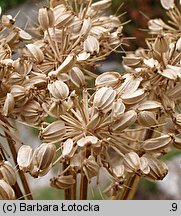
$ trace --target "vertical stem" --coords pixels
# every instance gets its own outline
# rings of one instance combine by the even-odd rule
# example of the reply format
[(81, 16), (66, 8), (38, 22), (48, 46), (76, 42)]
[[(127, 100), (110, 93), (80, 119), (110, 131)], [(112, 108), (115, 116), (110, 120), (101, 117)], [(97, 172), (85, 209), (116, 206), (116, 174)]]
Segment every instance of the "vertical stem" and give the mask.
[(136, 175), (132, 175), (128, 177), (128, 181), (127, 181), (125, 190), (124, 190), (122, 195), (121, 196), (121, 200), (131, 200), (133, 199), (135, 194), (138, 187), (139, 182), (140, 180), (140, 176), (139, 176), (135, 174)]
[(81, 176), (80, 191), (80, 200), (87, 200), (88, 186), (88, 182), (87, 178), (83, 172), (82, 171)]
[[(32, 200), (33, 198), (31, 194), (31, 189), (30, 191), (29, 185), (27, 181), (26, 177), (22, 170), (21, 170), (18, 168), (18, 172), (23, 186), (26, 194), (27, 194), (27, 199)], [(8, 133), (4, 132), (7, 138), (7, 141), (12, 154), (15, 165), (18, 167), (17, 161), (17, 153), (16, 151), (14, 142), (11, 137)], [(6, 128), (7, 130), (9, 129), (7, 128)]]
[[(141, 176), (139, 176), (135, 174), (136, 175), (132, 175), (128, 176), (126, 183), (126, 187), (125, 187), (123, 192), (120, 198), (122, 200), (133, 199), (138, 187), (139, 182), (141, 178), (139, 177)], [(150, 139), (152, 137), (154, 130), (150, 129), (147, 129), (145, 135), (144, 140)], [(143, 155), (138, 155), (141, 156)]]
[[(87, 200), (88, 188), (88, 181), (86, 176), (83, 172), (82, 170), (81, 175), (80, 190), (80, 200)], [(90, 146), (87, 146), (85, 152), (85, 157), (88, 158), (90, 154)]]
[(76, 197), (77, 189), (77, 176), (75, 172), (73, 175), (75, 180), (75, 184), (72, 186), (71, 191), (71, 198), (72, 200), (76, 200), (77, 196)]
[[(71, 196), (72, 198), (71, 193), (71, 189), (65, 189), (64, 192), (64, 199), (67, 200), (71, 200)], [(67, 162), (63, 162), (63, 170), (65, 170), (68, 166)], [(65, 173), (64, 175), (68, 175), (68, 171), (66, 172)]]
[(20, 200), (24, 200), (25, 199), (21, 190), (17, 182), (16, 181), (15, 185), (12, 186), (13, 190), (15, 191), (16, 197), (16, 198)]

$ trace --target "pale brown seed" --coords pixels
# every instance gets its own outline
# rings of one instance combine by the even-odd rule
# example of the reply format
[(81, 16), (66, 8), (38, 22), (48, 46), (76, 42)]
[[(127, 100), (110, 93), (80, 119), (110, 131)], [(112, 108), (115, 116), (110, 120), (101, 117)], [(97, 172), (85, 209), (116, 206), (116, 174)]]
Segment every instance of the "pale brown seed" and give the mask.
[(19, 168), (25, 172), (29, 171), (31, 166), (33, 151), (32, 147), (27, 145), (22, 145), (19, 150), (18, 153), (17, 158), (17, 162), (19, 166)]
[(150, 168), (150, 172), (149, 173), (146, 177), (149, 179), (154, 180), (161, 180), (166, 176), (168, 172), (168, 168), (164, 162), (160, 160), (159, 160), (152, 155), (148, 154), (146, 154), (142, 157), (145, 157), (147, 160)]
[(53, 27), (54, 23), (54, 17), (53, 10), (49, 8), (41, 8), (39, 9), (38, 20), (39, 22), (41, 27), (43, 30), (47, 30), (49, 28)]
[(117, 121), (110, 126), (110, 130), (115, 131), (122, 131), (128, 127), (134, 124), (137, 119), (137, 114), (134, 110), (130, 110), (126, 112), (125, 112)]
[(49, 181), (51, 181), (50, 186), (60, 189), (67, 189), (71, 187), (72, 187), (73, 184), (75, 184), (75, 180), (73, 176), (74, 175), (69, 175), (65, 176), (61, 175), (63, 176), (54, 177)]
[(73, 67), (70, 73), (70, 78), (73, 83), (78, 87), (84, 87), (85, 85), (85, 77), (82, 71), (77, 67)]
[(16, 179), (16, 174), (14, 169), (9, 161), (3, 161), (1, 162), (0, 163), (0, 179), (4, 179), (8, 184), (12, 186), (13, 185), (16, 183), (17, 177)]
[(55, 82), (48, 84), (48, 89), (50, 93), (51, 93), (54, 98), (63, 100), (67, 98), (69, 94), (69, 89), (67, 85), (63, 82), (60, 80), (56, 80)]
[(96, 109), (100, 111), (105, 113), (109, 111), (112, 107), (113, 102), (116, 96), (116, 91), (111, 88), (112, 87), (106, 88), (108, 87), (103, 87), (99, 89), (96, 93), (94, 97), (94, 105)]
[(56, 152), (56, 148), (54, 144), (50, 143), (43, 143), (37, 148), (36, 148), (33, 154), (32, 159), (32, 166), (30, 172), (30, 173), (33, 177), (37, 177), (41, 171), (42, 171), (46, 170), (50, 168), (55, 157)]
[(155, 138), (149, 139), (143, 142), (142, 147), (146, 152), (160, 152), (165, 149), (167, 148), (171, 141), (171, 137), (168, 135), (162, 135), (162, 136)]
[(148, 111), (141, 111), (143, 112), (139, 112), (138, 115), (138, 119), (137, 119), (139, 124), (145, 127), (148, 127), (153, 126), (159, 123), (157, 122), (156, 118), (156, 114), (152, 112)]
[(11, 186), (2, 179), (0, 179), (0, 200), (15, 200), (15, 195), (14, 191)]
[(40, 134), (40, 138), (44, 140), (44, 142), (45, 142), (49, 143), (47, 142), (56, 143), (60, 141), (58, 140), (61, 140), (63, 135), (66, 133), (66, 129), (65, 124), (62, 120), (57, 120), (59, 121), (56, 121), (48, 125), (46, 128), (42, 129), (41, 133)]
[(122, 78), (121, 74), (120, 74), (116, 72), (106, 72), (100, 75), (96, 78), (95, 83), (96, 87), (100, 88), (101, 87), (105, 86), (115, 88), (122, 82)]

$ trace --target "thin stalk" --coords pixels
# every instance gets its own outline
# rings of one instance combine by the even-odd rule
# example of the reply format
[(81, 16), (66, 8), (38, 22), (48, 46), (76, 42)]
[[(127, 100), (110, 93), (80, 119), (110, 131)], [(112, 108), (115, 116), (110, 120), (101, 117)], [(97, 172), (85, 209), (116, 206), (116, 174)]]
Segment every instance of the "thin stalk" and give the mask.
[(72, 186), (71, 191), (71, 198), (72, 200), (76, 200), (77, 196), (76, 197), (77, 192), (76, 194), (77, 190), (77, 176), (75, 172), (73, 175), (75, 180), (75, 184)]
[(88, 182), (87, 178), (83, 172), (82, 171), (81, 176), (80, 191), (80, 200), (87, 200), (88, 188)]
[[(83, 172), (82, 170), (81, 175), (80, 190), (80, 200), (87, 200), (88, 190), (88, 181), (86, 176)], [(88, 145), (86, 148), (85, 154), (86, 158), (88, 158), (91, 152), (90, 153), (90, 149)]]
[[(65, 189), (64, 192), (64, 199), (67, 200), (71, 200), (71, 189)], [(67, 162), (63, 162), (63, 170), (67, 169), (67, 168), (69, 165), (68, 166)], [(68, 172), (70, 171), (66, 171), (64, 175), (68, 175), (69, 173)]]
[[(25, 175), (22, 170), (21, 171), (18, 167), (18, 172), (22, 183), (24, 189), (27, 196), (28, 201), (29, 200), (32, 200), (33, 198), (31, 194), (31, 191)], [(17, 168), (18, 166), (17, 161), (17, 153), (16, 151), (14, 142), (11, 137), (7, 132), (4, 132), (6, 137), (7, 137), (7, 141), (13, 157), (14, 162), (16, 166)], [(8, 128), (5, 129), (8, 130)]]
[[(135, 174), (136, 175), (129, 175), (127, 178), (127, 180), (125, 184), (127, 186), (124, 189), (124, 190), (120, 198), (122, 200), (128, 200), (133, 199), (136, 192), (137, 191), (140, 179), (141, 179), (140, 176), (139, 176)], [(145, 135), (144, 140), (150, 139), (152, 137), (154, 130), (152, 129), (147, 129)], [(138, 155), (141, 156), (143, 155)]]
[(136, 175), (131, 175), (129, 176), (127, 181), (125, 190), (124, 190), (122, 195), (121, 196), (121, 200), (131, 200), (133, 199), (135, 194), (137, 190), (140, 179), (140, 176), (139, 176), (135, 174)]
[(13, 190), (15, 191), (16, 197), (18, 200), (24, 200), (25, 199), (23, 194), (17, 182), (16, 181), (15, 185), (12, 186)]

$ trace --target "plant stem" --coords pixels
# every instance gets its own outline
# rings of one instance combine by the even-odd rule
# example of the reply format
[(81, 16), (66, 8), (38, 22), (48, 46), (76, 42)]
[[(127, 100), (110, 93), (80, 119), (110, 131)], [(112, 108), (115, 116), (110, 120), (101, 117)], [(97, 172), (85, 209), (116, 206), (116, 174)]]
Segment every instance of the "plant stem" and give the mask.
[(72, 186), (71, 191), (71, 198), (72, 200), (76, 200), (77, 196), (76, 197), (77, 187), (77, 176), (75, 172), (73, 175), (75, 180), (75, 184)]
[(131, 200), (133, 199), (135, 194), (140, 180), (140, 176), (139, 176), (135, 174), (136, 175), (130, 175), (128, 178), (126, 185), (126, 187), (121, 196), (121, 200)]
[(13, 190), (15, 191), (16, 197), (18, 200), (24, 200), (25, 199), (21, 190), (17, 182), (16, 181), (15, 185), (12, 186)]
[[(88, 181), (86, 176), (83, 172), (82, 170), (81, 175), (80, 190), (80, 200), (87, 200), (88, 188)], [(88, 158), (90, 154), (90, 146), (87, 146), (85, 152), (85, 157)]]
[[(67, 200), (71, 200), (71, 196), (72, 198), (71, 193), (71, 189), (65, 189), (64, 192), (64, 199)], [(63, 170), (67, 169), (68, 165), (67, 162), (63, 162)], [(66, 171), (64, 175), (68, 175), (69, 174), (68, 171), (67, 172)]]
[[(133, 175), (129, 175), (125, 184), (126, 184), (126, 187), (125, 187), (123, 192), (120, 198), (122, 200), (128, 200), (133, 199), (138, 187), (139, 182), (141, 178), (137, 175), (135, 174)], [(145, 135), (144, 140), (150, 139), (152, 137), (154, 130), (152, 129), (147, 129)], [(138, 155), (141, 157), (142, 155), (142, 153)]]
[(88, 181), (87, 178), (84, 173), (81, 173), (81, 177), (80, 190), (80, 200), (87, 200), (88, 185)]
[[(19, 169), (17, 162), (17, 153), (16, 151), (14, 142), (11, 137), (7, 132), (4, 132), (6, 137), (7, 137), (7, 141), (12, 154), (15, 165), (18, 167), (18, 171), (22, 184), (26, 194), (27, 194), (27, 198), (28, 200), (32, 200), (33, 198), (31, 194), (31, 191), (25, 175), (22, 170)], [(9, 130), (8, 128), (5, 129)]]

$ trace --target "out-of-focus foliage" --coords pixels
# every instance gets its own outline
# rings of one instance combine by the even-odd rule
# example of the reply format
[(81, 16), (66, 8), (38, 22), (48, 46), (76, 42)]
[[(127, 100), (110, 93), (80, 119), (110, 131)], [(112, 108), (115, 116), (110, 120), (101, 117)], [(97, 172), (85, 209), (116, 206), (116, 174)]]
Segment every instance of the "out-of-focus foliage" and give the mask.
[(25, 2), (25, 0), (0, 0), (0, 6), (1, 6), (3, 10), (5, 10), (11, 7), (13, 7), (21, 3)]
[(129, 24), (124, 26), (124, 34), (127, 36), (136, 37), (136, 40), (127, 41), (130, 46), (130, 50), (132, 50), (139, 47), (145, 47), (145, 42), (144, 38), (146, 37), (146, 31), (140, 30), (143, 29), (147, 29), (147, 26), (148, 18), (154, 18), (163, 16), (163, 9), (161, 6), (160, 1), (150, 0), (112, 0), (113, 2), (112, 9), (116, 12), (122, 2), (124, 4), (121, 9), (118, 12), (119, 15), (125, 11), (127, 13), (123, 17), (125, 21), (131, 20)]

